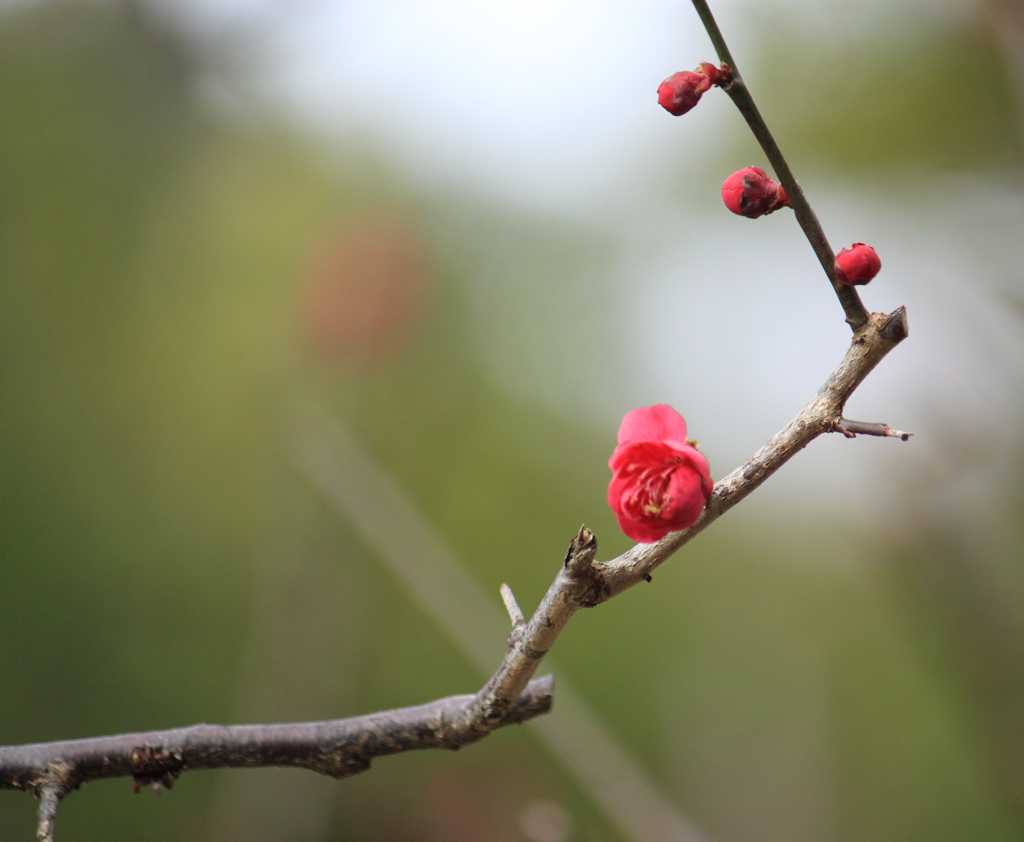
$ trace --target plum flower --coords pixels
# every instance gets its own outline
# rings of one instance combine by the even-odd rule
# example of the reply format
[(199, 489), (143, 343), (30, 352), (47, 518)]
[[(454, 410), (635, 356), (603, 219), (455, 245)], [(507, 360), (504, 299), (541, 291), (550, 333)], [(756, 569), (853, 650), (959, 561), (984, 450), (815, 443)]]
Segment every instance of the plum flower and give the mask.
[(613, 473), (608, 492), (608, 501), (624, 533), (634, 540), (649, 543), (659, 540), (669, 533), (687, 528), (698, 519), (712, 491), (713, 485), (706, 459), (687, 438), (687, 428), (684, 418), (668, 405), (660, 404), (630, 411), (623, 420), (618, 433), (618, 444), (608, 463)]

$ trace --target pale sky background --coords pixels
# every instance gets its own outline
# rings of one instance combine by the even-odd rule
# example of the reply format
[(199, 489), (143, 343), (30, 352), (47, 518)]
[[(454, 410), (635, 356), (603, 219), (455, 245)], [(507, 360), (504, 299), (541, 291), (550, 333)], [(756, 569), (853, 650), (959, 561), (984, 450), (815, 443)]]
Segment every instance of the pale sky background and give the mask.
[[(206, 91), (226, 108), (244, 110), (253, 95), (319, 133), (371, 141), (385, 161), (428, 188), (487, 197), (490, 204), (581, 226), (610, 243), (614, 309), (596, 328), (564, 318), (579, 285), (537, 301), (527, 320), (487, 326), (475, 339), (494, 378), (519, 398), (542, 401), (568, 417), (586, 417), (612, 441), (619, 417), (634, 406), (666, 401), (683, 412), (719, 478), (739, 464), (800, 409), (838, 362), (850, 339), (840, 309), (789, 212), (753, 222), (732, 217), (721, 206), (714, 186), (726, 176), (701, 170), (702, 153), (744, 128), (725, 95), (708, 96), (698, 109), (677, 120), (656, 107), (654, 90), (662, 78), (715, 56), (691, 5), (683, 0), (435, 0), (151, 0), (150, 6), (208, 39), (249, 30), (260, 82), (242, 96), (221, 78), (211, 79)], [(849, 416), (916, 432), (910, 443), (871, 439), (818, 441), (775, 479), (759, 505), (846, 505), (867, 496), (883, 511), (889, 502), (878, 490), (878, 471), (901, 471), (901, 461), (942, 464), (954, 435), (992, 443), (1008, 438), (1023, 414), (1019, 386), (1024, 368), (1020, 319), (997, 291), (1023, 287), (1014, 246), (1024, 223), (1021, 179), (927, 173), (896, 196), (889, 184), (843, 186), (834, 173), (812, 173), (792, 162), (836, 249), (859, 240), (874, 245), (883, 259), (883, 273), (862, 293), (870, 310), (908, 306), (911, 336), (862, 386), (849, 407)], [(758, 42), (765, 21), (784, 17), (811, 41), (866, 32), (884, 17), (888, 34), (945, 23), (972, 10), (971, 0), (717, 0), (713, 8), (756, 97)], [(482, 313), (515, 311), (515, 272), (530, 272), (529, 257), (503, 254), (481, 257), (473, 300)]]
[[(837, 303), (798, 228), (787, 212), (754, 222), (733, 218), (721, 208), (713, 185), (724, 176), (701, 172), (701, 152), (729, 133), (745, 131), (726, 96), (710, 96), (686, 118), (673, 119), (656, 106), (654, 90), (663, 77), (715, 55), (690, 3), (679, 0), (437, 0), (309, 0), (305, 2), (160, 0), (165, 13), (186, 18), (205, 33), (245, 20), (260, 28), (265, 58), (259, 93), (317, 131), (372, 138), (386, 159), (424, 185), (487, 195), (492, 202), (597, 230), (616, 248), (617, 264), (609, 268), (618, 294), (609, 334), (599, 343), (565, 322), (566, 296), (538, 302), (529, 331), (521, 322), (482, 331), (477, 338), (496, 378), (518, 396), (544, 401), (566, 415), (589, 417), (612, 436), (620, 416), (632, 406), (668, 401), (684, 413), (719, 477), (736, 466), (799, 410), (837, 363), (849, 340)], [(910, 444), (871, 439), (819, 441), (771, 482), (782, 505), (795, 494), (803, 505), (877, 499), (878, 470), (899, 470), (900, 459), (942, 463), (953, 434), (997, 442), (1021, 420), (1022, 324), (993, 291), (1022, 285), (1012, 245), (1024, 223), (1020, 180), (928, 174), (896, 198), (888, 184), (843, 187), (832, 174), (796, 170), (837, 250), (857, 240), (872, 243), (882, 256), (884, 271), (863, 294), (870, 310), (908, 306), (911, 336), (863, 385), (848, 408), (850, 416), (916, 432)], [(885, 20), (888, 34), (946, 24), (972, 12), (971, 0), (717, 0), (713, 9), (756, 96), (758, 44), (766, 20), (783, 17), (809, 39), (855, 37)], [(504, 251), (491, 284), (482, 277), (476, 301), (483, 313), (508, 309), (516, 268)], [(575, 329), (582, 347), (602, 345), (606, 352), (571, 354)]]

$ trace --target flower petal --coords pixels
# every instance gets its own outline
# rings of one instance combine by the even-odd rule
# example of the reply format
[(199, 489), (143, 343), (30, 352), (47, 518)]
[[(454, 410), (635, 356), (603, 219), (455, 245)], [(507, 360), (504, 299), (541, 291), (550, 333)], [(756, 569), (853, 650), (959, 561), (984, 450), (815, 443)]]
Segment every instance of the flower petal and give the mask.
[(643, 441), (666, 441), (684, 445), (687, 437), (687, 427), (684, 418), (670, 406), (663, 404), (658, 404), (648, 407), (635, 409), (626, 414), (618, 431), (618, 441), (620, 445), (630, 442)]
[[(669, 482), (669, 494), (672, 506), (662, 513), (662, 517), (672, 523), (674, 529), (686, 528), (696, 521), (706, 504), (709, 495), (706, 491), (707, 486), (703, 480), (706, 468), (702, 471), (699, 466), (686, 464), (681, 466), (674, 471)], [(700, 456), (699, 452), (694, 454)]]
[(655, 543), (673, 530), (672, 528), (662, 529), (658, 529), (652, 528), (641, 522), (632, 520), (617, 513), (617, 519), (621, 530), (631, 539), (643, 543)]
[(617, 446), (609, 460), (609, 467), (614, 471), (630, 466), (647, 465), (654, 464), (673, 459), (682, 449), (693, 449), (688, 444), (675, 442), (639, 440), (626, 442)]

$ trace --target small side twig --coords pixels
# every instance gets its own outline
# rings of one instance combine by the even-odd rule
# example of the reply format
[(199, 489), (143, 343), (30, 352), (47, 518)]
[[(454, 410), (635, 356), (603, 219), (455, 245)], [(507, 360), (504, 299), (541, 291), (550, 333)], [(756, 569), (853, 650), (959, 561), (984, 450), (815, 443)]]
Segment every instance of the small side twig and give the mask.
[(852, 330), (856, 331), (868, 322), (869, 313), (854, 287), (838, 283), (835, 276), (835, 254), (813, 209), (808, 201), (746, 86), (706, 0), (691, 0), (721, 61), (728, 65), (733, 74), (733, 81), (723, 87), (745, 119), (762, 148), (786, 191), (797, 220), (820, 262), (840, 302)]
[(522, 628), (526, 625), (524, 613), (518, 604), (514, 595), (510, 587), (507, 583), (503, 583), (500, 587), (500, 593), (512, 624), (513, 632)]
[(849, 438), (853, 438), (858, 434), (863, 435), (899, 438), (903, 441), (908, 441), (913, 433), (894, 429), (883, 423), (863, 422), (840, 418), (829, 432), (838, 432)]
[(52, 780), (42, 786), (39, 793), (40, 801), (38, 812), (37, 842), (54, 842), (54, 827), (56, 814), (60, 803), (67, 791), (66, 787), (62, 783)]

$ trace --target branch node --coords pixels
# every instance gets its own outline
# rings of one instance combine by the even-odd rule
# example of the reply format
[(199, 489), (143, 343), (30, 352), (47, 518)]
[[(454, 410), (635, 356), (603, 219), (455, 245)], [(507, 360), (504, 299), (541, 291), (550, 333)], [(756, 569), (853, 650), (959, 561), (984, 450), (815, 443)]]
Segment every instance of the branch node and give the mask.
[(593, 563), (598, 548), (598, 544), (594, 533), (583, 524), (577, 535), (571, 541), (565, 557), (564, 567), (572, 573), (580, 574), (590, 569)]
[(879, 332), (882, 337), (896, 344), (909, 336), (909, 331), (905, 306), (902, 306), (887, 316), (883, 325), (879, 328)]
[(132, 787), (135, 794), (139, 793), (143, 787), (150, 786), (158, 796), (164, 788), (169, 790), (173, 788), (173, 783), (180, 774), (180, 770), (168, 770), (161, 773), (143, 774), (136, 774), (132, 776)]

